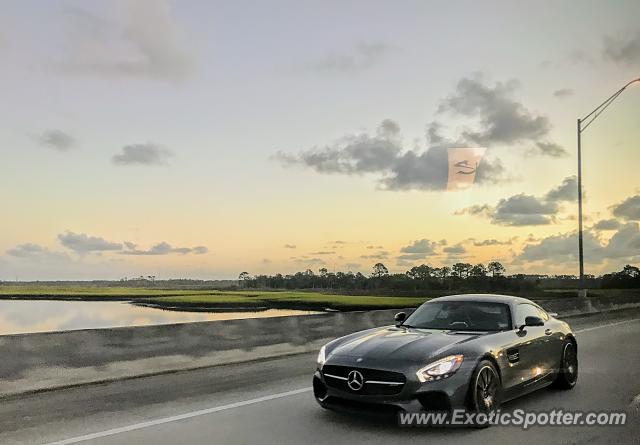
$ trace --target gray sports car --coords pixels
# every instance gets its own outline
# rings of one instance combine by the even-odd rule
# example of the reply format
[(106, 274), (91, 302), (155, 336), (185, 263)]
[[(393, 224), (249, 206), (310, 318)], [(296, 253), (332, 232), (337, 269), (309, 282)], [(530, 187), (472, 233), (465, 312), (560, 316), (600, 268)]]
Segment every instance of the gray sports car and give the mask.
[(325, 408), (360, 412), (365, 411), (451, 411), (458, 408), (487, 413), (496, 410), (500, 403), (552, 384), (562, 389), (571, 389), (576, 385), (578, 374), (577, 343), (569, 324), (555, 318), (532, 301), (514, 296), (472, 294), (450, 296), (433, 299), (423, 304), (407, 317), (405, 313), (397, 313), (394, 325), (362, 331), (336, 339), (321, 348), (313, 381), (314, 395), (319, 404)]

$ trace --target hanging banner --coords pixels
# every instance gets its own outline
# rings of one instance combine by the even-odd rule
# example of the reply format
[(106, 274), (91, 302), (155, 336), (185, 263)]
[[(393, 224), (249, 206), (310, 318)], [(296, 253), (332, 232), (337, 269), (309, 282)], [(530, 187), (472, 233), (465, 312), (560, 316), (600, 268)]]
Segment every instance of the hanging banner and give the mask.
[(448, 173), (447, 190), (451, 191), (462, 190), (471, 186), (475, 181), (477, 169), (487, 149), (482, 147), (479, 148), (448, 148)]

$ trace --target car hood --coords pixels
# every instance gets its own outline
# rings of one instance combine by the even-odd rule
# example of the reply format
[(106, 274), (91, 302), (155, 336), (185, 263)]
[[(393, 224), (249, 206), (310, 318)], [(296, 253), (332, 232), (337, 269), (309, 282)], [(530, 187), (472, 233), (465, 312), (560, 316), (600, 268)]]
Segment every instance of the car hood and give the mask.
[(420, 362), (449, 352), (458, 354), (461, 344), (487, 334), (483, 333), (465, 333), (457, 331), (448, 331), (408, 328), (390, 326), (367, 331), (349, 336), (344, 341), (340, 343), (330, 352), (330, 356), (366, 357), (368, 359), (388, 359), (406, 361), (415, 361)]

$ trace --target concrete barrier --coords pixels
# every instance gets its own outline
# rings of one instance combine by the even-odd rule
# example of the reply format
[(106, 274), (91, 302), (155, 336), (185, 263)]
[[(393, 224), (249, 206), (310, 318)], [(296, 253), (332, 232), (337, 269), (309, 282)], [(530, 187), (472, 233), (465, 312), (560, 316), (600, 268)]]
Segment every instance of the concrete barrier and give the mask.
[(140, 327), (82, 330), (59, 332), (0, 336), (0, 397), (26, 392), (168, 372), (241, 362), (316, 350), (329, 339), (356, 331), (393, 323), (393, 317), (397, 310), (338, 313), (285, 317), (216, 321)]
[[(301, 316), (216, 321), (139, 327), (85, 330), (0, 336), (0, 397), (82, 384), (109, 381), (168, 372), (235, 363), (313, 351), (329, 340), (356, 331), (393, 323), (393, 315), (399, 310), (381, 310), (364, 312), (332, 313)], [(562, 298), (538, 301), (546, 310), (568, 316), (635, 307), (640, 307), (640, 296), (609, 298)]]
[(640, 307), (640, 295), (624, 295), (614, 297), (596, 296), (585, 298), (559, 298), (535, 301), (542, 307), (549, 312), (556, 312), (564, 317), (609, 311), (636, 307)]

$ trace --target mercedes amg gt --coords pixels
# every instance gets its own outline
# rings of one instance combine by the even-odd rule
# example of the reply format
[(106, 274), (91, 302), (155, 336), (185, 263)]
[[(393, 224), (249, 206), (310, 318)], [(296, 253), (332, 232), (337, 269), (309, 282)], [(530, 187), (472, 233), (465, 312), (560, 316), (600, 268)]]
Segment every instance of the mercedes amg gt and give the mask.
[(394, 325), (357, 332), (332, 341), (320, 349), (313, 381), (313, 389), (316, 400), (323, 407), (335, 410), (385, 412), (450, 411), (457, 409), (488, 413), (497, 410), (501, 403), (550, 385), (563, 389), (571, 389), (576, 385), (578, 374), (577, 341), (569, 325), (530, 300), (513, 296), (475, 294), (449, 296), (429, 300), (407, 316), (404, 312), (396, 313)]

